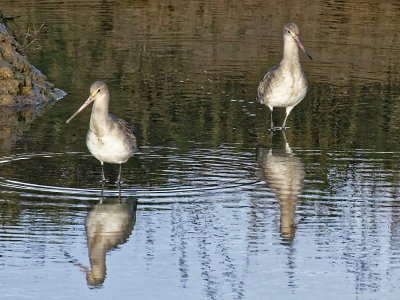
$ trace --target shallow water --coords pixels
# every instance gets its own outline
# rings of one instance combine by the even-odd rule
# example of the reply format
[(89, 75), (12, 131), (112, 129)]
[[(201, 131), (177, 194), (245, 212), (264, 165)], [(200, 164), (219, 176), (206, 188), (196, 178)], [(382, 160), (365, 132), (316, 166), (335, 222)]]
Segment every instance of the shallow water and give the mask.
[[(397, 27), (400, 11), (397, 2), (296, 2), (287, 7), (279, 1), (253, 1), (208, 3), (204, 1), (137, 2), (123, 1), (61, 1), (4, 1), (2, 9), (9, 16), (21, 15), (14, 29), (20, 31), (45, 23), (46, 30), (38, 35), (39, 43), (26, 51), (30, 59), (58, 87), (68, 92), (68, 96), (51, 107), (14, 113), (4, 110), (0, 122), (0, 290), (2, 299), (91, 299), (95, 298), (200, 299), (397, 299), (400, 291), (400, 184), (399, 35)], [(311, 61), (302, 54), (301, 61), (310, 85), (307, 96), (291, 113), (286, 134), (279, 132), (271, 136), (268, 131), (269, 111), (255, 101), (257, 85), (264, 72), (281, 59), (281, 26), (289, 21), (294, 21), (300, 26), (302, 42), (315, 59)], [(102, 186), (100, 165), (86, 150), (85, 139), (90, 113), (85, 111), (66, 126), (65, 121), (87, 98), (90, 84), (97, 79), (107, 81), (111, 92), (110, 110), (116, 115), (131, 121), (139, 141), (140, 151), (122, 167), (123, 184), (120, 190), (115, 183), (119, 167), (106, 164), (105, 170), (108, 181)], [(283, 122), (283, 111), (276, 110), (275, 122)]]

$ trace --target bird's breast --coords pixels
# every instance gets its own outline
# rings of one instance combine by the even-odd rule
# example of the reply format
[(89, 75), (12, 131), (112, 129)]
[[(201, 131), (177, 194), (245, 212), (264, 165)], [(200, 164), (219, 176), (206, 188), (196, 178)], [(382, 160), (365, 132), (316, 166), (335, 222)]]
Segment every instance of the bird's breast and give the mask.
[(305, 96), (307, 91), (307, 82), (304, 75), (301, 70), (299, 71), (293, 72), (289, 69), (290, 70), (282, 70), (278, 73), (276, 75), (270, 83), (270, 86), (264, 96), (264, 103), (269, 106), (276, 107), (285, 107), (294, 106), (298, 104)]
[(102, 129), (98, 130), (94, 130), (90, 129), (87, 135), (87, 146), (92, 155), (102, 162), (110, 163), (114, 163), (118, 164), (126, 162), (133, 154), (133, 149), (126, 136), (121, 132), (117, 130), (106, 130)]

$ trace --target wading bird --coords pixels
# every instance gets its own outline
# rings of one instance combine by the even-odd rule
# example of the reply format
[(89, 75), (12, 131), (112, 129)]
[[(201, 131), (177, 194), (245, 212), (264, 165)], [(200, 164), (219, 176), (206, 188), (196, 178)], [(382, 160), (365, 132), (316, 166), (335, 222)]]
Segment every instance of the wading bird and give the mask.
[(104, 163), (111, 163), (120, 165), (117, 183), (121, 184), (121, 164), (126, 162), (137, 150), (137, 141), (130, 124), (126, 121), (109, 114), (109, 91), (105, 82), (97, 81), (90, 86), (90, 95), (86, 102), (65, 122), (68, 123), (78, 114), (94, 101), (91, 115), (89, 129), (86, 139), (87, 146), (92, 155), (101, 162), (102, 168), (102, 180), (105, 181), (104, 168)]
[[(302, 101), (306, 94), (308, 85), (306, 78), (302, 70), (299, 60), (298, 48), (300, 48), (311, 60), (312, 58), (300, 41), (299, 36), (299, 29), (297, 25), (293, 23), (289, 23), (284, 26), (283, 31), (283, 38), (284, 42), (283, 57), (279, 64), (269, 69), (258, 86), (258, 98), (259, 102), (268, 106), (271, 112), (271, 130), (283, 130), (287, 129), (285, 126), (287, 118), (293, 108)], [(273, 107), (286, 107), (286, 115), (282, 127), (274, 127), (272, 115), (273, 115)]]

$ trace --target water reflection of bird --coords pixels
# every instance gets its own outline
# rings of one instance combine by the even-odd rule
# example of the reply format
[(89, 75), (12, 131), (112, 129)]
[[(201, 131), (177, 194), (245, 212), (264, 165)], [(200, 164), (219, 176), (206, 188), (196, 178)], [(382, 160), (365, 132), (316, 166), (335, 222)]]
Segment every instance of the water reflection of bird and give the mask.
[(113, 202), (107, 201), (98, 203), (88, 214), (86, 218), (86, 231), (88, 250), (91, 269), (78, 265), (85, 270), (87, 277), (87, 283), (91, 286), (99, 286), (103, 284), (106, 276), (106, 255), (109, 251), (126, 242), (134, 227), (136, 219), (137, 200), (127, 200), (123, 202), (116, 200)]
[(283, 237), (289, 239), (294, 239), (295, 229), (294, 222), (297, 199), (302, 187), (305, 174), (303, 165), (300, 159), (294, 155), (285, 137), (285, 148), (278, 150), (267, 149), (263, 148), (259, 149), (257, 154), (261, 177), (275, 192), (279, 201), (281, 215), (280, 216), (280, 231)]
[(87, 146), (92, 155), (100, 161), (102, 166), (102, 178), (105, 182), (104, 168), (103, 167), (104, 163), (112, 163), (120, 165), (117, 182), (121, 183), (121, 164), (126, 162), (137, 150), (137, 141), (130, 124), (126, 121), (109, 114), (109, 91), (107, 86), (104, 82), (96, 81), (91, 85), (89, 98), (85, 102), (66, 122), (68, 123), (78, 114), (91, 103), (94, 102), (91, 115), (89, 129), (86, 140)]
[[(299, 29), (297, 25), (293, 23), (289, 23), (284, 26), (283, 31), (283, 38), (284, 42), (283, 57), (279, 64), (269, 69), (258, 86), (258, 98), (259, 102), (268, 106), (271, 112), (271, 130), (285, 130), (286, 121), (292, 109), (305, 97), (308, 86), (306, 78), (302, 70), (299, 60), (298, 47), (302, 49), (307, 56), (312, 59), (311, 55), (307, 51), (299, 40)], [(282, 127), (274, 127), (273, 122), (272, 115), (274, 107), (286, 107), (286, 115)]]

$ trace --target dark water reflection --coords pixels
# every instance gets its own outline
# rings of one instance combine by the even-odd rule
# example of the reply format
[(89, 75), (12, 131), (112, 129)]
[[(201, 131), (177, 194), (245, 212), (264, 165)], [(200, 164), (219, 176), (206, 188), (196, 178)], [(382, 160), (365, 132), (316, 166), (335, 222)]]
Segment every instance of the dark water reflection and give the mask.
[[(2, 110), (0, 138), (0, 289), (2, 299), (116, 298), (165, 299), (375, 299), (397, 299), (400, 288), (400, 204), (399, 200), (400, 130), (398, 24), (400, 8), (396, 1), (319, 2), (243, 1), (238, 2), (174, 1), (65, 1), (55, 4), (51, 1), (3, 1), (1, 9), (9, 15), (20, 15), (17, 30), (44, 23), (47, 29), (39, 37), (43, 48), (28, 50), (29, 57), (58, 87), (68, 92), (68, 96), (45, 111), (14, 113)], [(97, 79), (107, 81), (111, 92), (110, 111), (134, 124), (141, 151), (122, 167), (124, 183), (120, 194), (114, 183), (119, 167), (106, 165), (107, 180), (101, 201), (100, 164), (87, 153), (85, 141), (90, 112), (84, 113), (67, 126), (65, 121), (87, 97), (90, 84)], [(279, 132), (272, 137), (268, 131), (269, 111), (255, 102), (257, 84), (267, 68), (279, 62), (281, 55), (281, 26), (293, 20), (300, 26), (302, 42), (315, 57), (314, 62), (300, 57), (310, 85), (308, 95), (290, 114), (286, 136)], [(282, 121), (283, 111), (274, 116)]]

